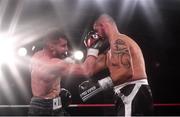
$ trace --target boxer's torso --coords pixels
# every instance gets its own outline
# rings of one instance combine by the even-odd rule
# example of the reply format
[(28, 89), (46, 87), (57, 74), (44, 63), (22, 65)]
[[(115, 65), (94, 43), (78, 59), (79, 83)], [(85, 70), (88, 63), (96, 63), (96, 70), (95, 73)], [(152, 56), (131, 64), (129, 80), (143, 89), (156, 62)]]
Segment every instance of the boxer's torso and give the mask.
[(45, 55), (41, 50), (40, 52), (38, 52), (32, 57), (31, 66), (31, 84), (33, 96), (38, 97), (40, 97), (46, 99), (51, 99), (58, 96), (60, 92), (60, 78), (57, 78), (57, 76), (50, 74), (49, 74), (43, 70), (42, 64), (46, 64), (50, 59), (49, 57)]
[[(141, 79), (147, 77), (145, 69), (145, 65), (143, 56), (141, 50), (137, 44), (132, 39), (127, 36), (122, 34), (119, 34), (110, 39), (111, 47), (107, 54), (107, 59), (106, 63), (108, 67), (112, 78), (116, 85), (118, 85), (120, 84), (128, 81)], [(132, 73), (133, 73), (132, 77), (126, 77), (126, 73), (123, 74), (124, 71), (121, 69), (127, 69), (127, 71), (131, 67), (132, 69)], [(126, 44), (130, 51), (129, 50), (129, 54), (126, 49)], [(131, 60), (130, 62), (129, 59), (131, 56)], [(122, 51), (117, 51), (120, 50)], [(131, 62), (131, 65), (130, 63)]]

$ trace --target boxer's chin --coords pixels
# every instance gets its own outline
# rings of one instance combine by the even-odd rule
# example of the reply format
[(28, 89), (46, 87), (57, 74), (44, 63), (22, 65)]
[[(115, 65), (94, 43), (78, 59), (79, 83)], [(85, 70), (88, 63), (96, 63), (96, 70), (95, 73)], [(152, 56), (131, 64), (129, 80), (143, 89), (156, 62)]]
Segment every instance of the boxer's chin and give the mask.
[(67, 57), (68, 56), (64, 53), (65, 54), (59, 54), (58, 58), (63, 59)]

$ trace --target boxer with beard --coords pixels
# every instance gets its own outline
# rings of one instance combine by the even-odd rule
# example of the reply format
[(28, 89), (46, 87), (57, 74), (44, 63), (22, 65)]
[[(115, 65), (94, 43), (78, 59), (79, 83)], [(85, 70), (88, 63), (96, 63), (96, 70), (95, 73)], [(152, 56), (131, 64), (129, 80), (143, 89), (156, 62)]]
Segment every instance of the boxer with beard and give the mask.
[(33, 55), (31, 61), (31, 82), (32, 92), (33, 96), (30, 103), (29, 114), (30, 115), (64, 115), (62, 105), (60, 94), (61, 94), (61, 88), (60, 81), (64, 78), (68, 76), (71, 76), (88, 77), (92, 75), (92, 69), (94, 69), (95, 62), (98, 54), (98, 50), (99, 46), (98, 46), (100, 42), (91, 40), (90, 38), (89, 42), (92, 46), (88, 48), (87, 57), (83, 64), (75, 64), (72, 59), (70, 62), (70, 59), (66, 59), (66, 54), (68, 51), (68, 44), (67, 37), (63, 34), (57, 30), (52, 30), (44, 39), (44, 45), (42, 50), (40, 50)]

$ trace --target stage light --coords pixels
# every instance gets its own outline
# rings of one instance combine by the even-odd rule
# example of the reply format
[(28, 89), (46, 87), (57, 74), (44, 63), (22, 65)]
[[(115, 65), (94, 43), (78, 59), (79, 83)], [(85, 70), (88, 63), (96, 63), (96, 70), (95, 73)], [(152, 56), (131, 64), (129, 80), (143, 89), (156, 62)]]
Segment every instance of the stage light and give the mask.
[(79, 50), (75, 51), (74, 51), (73, 55), (76, 60), (82, 60), (84, 56), (83, 52)]
[(19, 48), (18, 53), (19, 56), (26, 56), (27, 52), (27, 49), (23, 47), (21, 48)]
[(12, 55), (14, 55), (14, 51), (12, 38), (8, 35), (6, 34), (0, 33), (0, 63), (8, 63), (13, 61), (14, 60), (14, 56)]
[(36, 47), (34, 46), (32, 46), (32, 51), (34, 51)]

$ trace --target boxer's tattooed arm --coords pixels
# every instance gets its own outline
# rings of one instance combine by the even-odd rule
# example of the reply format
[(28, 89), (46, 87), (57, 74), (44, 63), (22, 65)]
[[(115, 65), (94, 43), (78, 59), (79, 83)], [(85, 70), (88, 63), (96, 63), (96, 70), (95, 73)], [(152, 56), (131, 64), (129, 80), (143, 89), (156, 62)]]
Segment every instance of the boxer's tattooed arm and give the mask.
[(128, 48), (126, 44), (123, 40), (119, 39), (117, 39), (113, 44), (113, 53), (116, 57), (117, 55), (119, 59), (119, 64), (122, 64), (120, 66), (127, 68), (130, 68), (131, 66), (130, 58), (130, 54)]

